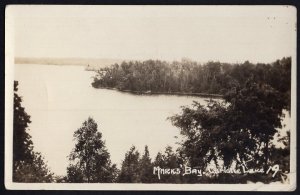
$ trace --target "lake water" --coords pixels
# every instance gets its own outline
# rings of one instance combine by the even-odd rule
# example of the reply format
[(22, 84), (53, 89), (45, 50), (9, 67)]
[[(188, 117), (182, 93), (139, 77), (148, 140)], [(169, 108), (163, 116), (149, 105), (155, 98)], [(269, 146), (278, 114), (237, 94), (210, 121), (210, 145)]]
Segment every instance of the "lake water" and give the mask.
[(126, 153), (132, 145), (135, 145), (142, 154), (145, 145), (148, 145), (151, 157), (154, 158), (159, 151), (163, 151), (168, 144), (176, 149), (176, 142), (181, 140), (175, 138), (174, 135), (180, 137), (178, 128), (174, 127), (168, 119), (166, 118), (180, 112), (180, 106), (185, 105), (190, 105), (194, 100), (205, 103), (205, 98), (186, 96), (154, 95), (137, 95), (104, 89), (96, 89), (91, 86), (92, 78), (95, 72), (84, 71), (84, 67), (80, 66), (31, 65), (20, 64), (15, 66), (15, 79), (19, 81), (19, 90), (18, 94), (23, 97), (23, 105), (26, 111), (31, 117), (30, 132), (34, 144), (35, 150), (42, 153), (52, 171), (57, 174), (62, 175), (66, 174), (66, 168), (68, 165), (68, 161), (67, 157), (74, 146), (73, 138), (73, 134), (90, 115), (98, 123), (98, 129), (102, 134), (111, 157), (112, 162), (120, 165)]
[[(68, 164), (68, 156), (74, 146), (73, 138), (73, 134), (90, 115), (98, 123), (98, 129), (102, 134), (107, 148), (111, 155), (111, 160), (119, 166), (124, 158), (125, 154), (133, 144), (142, 153), (145, 145), (148, 145), (152, 159), (154, 158), (159, 151), (163, 151), (167, 145), (177, 148), (176, 142), (180, 141), (179, 129), (173, 126), (167, 118), (181, 111), (180, 106), (185, 105), (190, 105), (193, 101), (197, 101), (206, 104), (206, 98), (187, 96), (157, 95), (136, 95), (105, 89), (96, 89), (91, 86), (92, 77), (96, 73), (87, 71), (81, 66), (30, 65), (21, 64), (15, 66), (15, 80), (19, 80), (19, 90), (18, 94), (24, 98), (22, 104), (27, 112), (31, 117), (30, 132), (34, 144), (35, 150), (41, 152), (47, 161), (49, 166), (54, 173), (61, 175), (65, 175)], [(286, 129), (290, 129), (290, 117), (286, 111), (286, 116), (283, 122), (285, 126), (282, 132)], [(284, 136), (285, 132), (280, 134)], [(175, 136), (179, 137), (177, 140)]]

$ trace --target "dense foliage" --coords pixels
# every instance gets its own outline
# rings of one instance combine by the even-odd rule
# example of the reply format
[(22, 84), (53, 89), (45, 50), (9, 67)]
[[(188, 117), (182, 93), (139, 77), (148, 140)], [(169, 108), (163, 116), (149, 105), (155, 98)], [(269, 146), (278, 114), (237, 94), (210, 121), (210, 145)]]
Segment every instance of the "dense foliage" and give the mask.
[(245, 83), (248, 79), (253, 78), (255, 82), (261, 82), (269, 85), (280, 92), (286, 98), (286, 107), (289, 107), (290, 95), (291, 69), (291, 57), (282, 59), (270, 64), (262, 64), (264, 63), (253, 64), (247, 61), (240, 64), (234, 64), (215, 62), (210, 62), (203, 64), (185, 59), (180, 62), (175, 61), (171, 63), (165, 61), (155, 60), (122, 62), (121, 64), (114, 64), (108, 67), (97, 70), (97, 74), (94, 79), (92, 86), (96, 88), (115, 88), (121, 90), (126, 90), (140, 92), (157, 92), (170, 93), (174, 92), (191, 93), (201, 93), (218, 94), (223, 95), (228, 92), (231, 88), (241, 85), (245, 85)]
[(120, 173), (118, 177), (118, 182), (123, 183), (137, 183), (141, 182), (140, 175), (140, 168), (139, 164), (140, 158), (140, 154), (136, 149), (133, 145), (125, 155), (125, 157), (122, 163), (122, 167)]
[[(25, 159), (31, 160), (33, 159), (32, 152), (33, 148), (33, 144), (31, 138), (31, 137), (28, 133), (28, 126), (31, 122), (30, 120), (30, 116), (26, 113), (25, 109), (21, 104), (22, 101), (21, 97), (17, 94), (18, 88), (18, 81), (14, 81), (14, 114), (13, 121), (14, 119), (13, 126), (13, 158), (14, 164), (15, 166), (17, 161), (21, 161)], [(13, 168), (16, 169), (16, 167)]]
[(98, 126), (94, 120), (89, 117), (82, 125), (78, 130), (74, 132), (74, 139), (76, 142), (74, 148), (69, 156), (70, 164), (67, 169), (67, 177), (69, 182), (82, 183), (89, 182), (87, 183), (92, 183), (103, 182), (101, 183), (110, 182), (114, 182), (117, 172), (116, 165), (111, 163), (110, 156), (105, 146), (105, 144), (102, 140), (102, 134), (98, 130)]
[[(180, 148), (190, 166), (196, 166), (200, 165), (204, 170), (209, 164), (214, 163), (217, 169), (222, 169), (234, 166), (234, 170), (244, 167), (256, 169), (262, 168), (266, 171), (271, 166), (276, 163), (274, 159), (270, 158), (270, 154), (279, 154), (273, 142), (271, 142), (281, 126), (281, 119), (283, 116), (283, 110), (285, 106), (285, 102), (279, 91), (264, 83), (257, 83), (252, 79), (248, 79), (244, 86), (239, 86), (232, 89), (224, 96), (224, 101), (209, 100), (207, 107), (197, 102), (193, 103), (193, 107), (183, 107), (182, 113), (171, 117), (173, 124), (181, 129), (181, 134), (187, 138), (183, 142)], [(287, 170), (285, 163), (280, 163), (281, 170)], [(283, 153), (282, 159), (288, 155)]]
[(143, 183), (152, 183), (154, 180), (153, 170), (152, 161), (150, 157), (150, 152), (149, 154), (148, 146), (145, 146), (145, 149), (143, 154), (140, 160), (139, 161), (139, 165), (140, 169), (139, 172), (140, 182)]
[[(181, 167), (184, 163), (183, 159), (180, 155), (179, 153), (174, 152), (170, 146), (167, 146), (164, 152), (165, 153), (158, 152), (158, 154), (157, 154), (154, 162), (153, 163), (153, 167), (167, 168), (174, 169), (180, 169)], [(157, 172), (156, 171), (155, 179), (155, 183), (183, 183), (184, 181), (182, 174), (167, 174), (158, 176)], [(182, 168), (180, 171), (182, 172)]]
[(28, 132), (28, 127), (31, 122), (30, 120), (30, 116), (26, 113), (25, 108), (21, 105), (22, 99), (17, 93), (18, 89), (18, 81), (14, 81), (14, 106), (13, 129), (13, 182), (24, 182), (28, 183), (35, 182), (43, 183), (41, 182), (49, 182), (53, 181), (53, 175), (50, 171), (43, 158), (41, 154), (33, 150), (33, 143), (30, 136)]
[(165, 152), (163, 153), (159, 152), (153, 162), (151, 159), (148, 148), (146, 145), (143, 155), (140, 158), (140, 153), (133, 145), (125, 155), (118, 178), (117, 182), (122, 183), (180, 183), (182, 176), (180, 175), (168, 175), (158, 176), (157, 172), (158, 171), (154, 172), (154, 167), (166, 168), (178, 168), (182, 163), (182, 159), (174, 152), (170, 146), (166, 147)]

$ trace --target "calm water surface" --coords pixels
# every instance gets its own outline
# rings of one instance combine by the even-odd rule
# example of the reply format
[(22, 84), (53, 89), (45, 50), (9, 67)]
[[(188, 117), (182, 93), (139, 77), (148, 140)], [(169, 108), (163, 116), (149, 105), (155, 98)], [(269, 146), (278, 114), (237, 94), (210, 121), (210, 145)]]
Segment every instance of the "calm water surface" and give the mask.
[(40, 151), (44, 156), (53, 172), (61, 175), (66, 174), (66, 168), (68, 165), (68, 161), (67, 157), (74, 146), (73, 138), (73, 134), (89, 116), (93, 117), (98, 125), (98, 129), (102, 134), (111, 157), (112, 162), (120, 164), (125, 154), (133, 144), (136, 146), (140, 152), (143, 152), (145, 145), (148, 145), (151, 157), (154, 158), (158, 151), (163, 151), (168, 144), (173, 147), (177, 147), (176, 142), (181, 141), (173, 136), (179, 136), (179, 129), (171, 125), (171, 122), (166, 118), (180, 112), (180, 106), (185, 105), (190, 105), (194, 100), (205, 103), (205, 98), (186, 96), (148, 95), (136, 95), (104, 89), (96, 89), (91, 86), (93, 72), (84, 71), (84, 67), (78, 66), (32, 65), (22, 64), (15, 66), (15, 79), (19, 81), (19, 93), (23, 98), (23, 105), (28, 113), (31, 117), (30, 131), (34, 145), (36, 151)]

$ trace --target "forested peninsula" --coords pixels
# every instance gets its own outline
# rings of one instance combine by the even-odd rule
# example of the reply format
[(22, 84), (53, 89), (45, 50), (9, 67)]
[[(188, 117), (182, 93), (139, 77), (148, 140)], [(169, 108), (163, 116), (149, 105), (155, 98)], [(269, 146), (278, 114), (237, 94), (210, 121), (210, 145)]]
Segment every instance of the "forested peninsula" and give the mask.
[(235, 64), (216, 62), (211, 61), (203, 64), (186, 59), (179, 61), (169, 62), (157, 60), (137, 61), (124, 61), (121, 63), (116, 63), (108, 67), (98, 69), (91, 86), (97, 88), (105, 88), (116, 89), (121, 91), (137, 93), (156, 94), (195, 95), (217, 97), (221, 97), (231, 90), (239, 86), (244, 86), (247, 80), (251, 79), (254, 82), (260, 84), (267, 84), (280, 92), (286, 101), (286, 106), (289, 110), (291, 78), (291, 57), (286, 57), (269, 64), (261, 63), (254, 64), (247, 61)]

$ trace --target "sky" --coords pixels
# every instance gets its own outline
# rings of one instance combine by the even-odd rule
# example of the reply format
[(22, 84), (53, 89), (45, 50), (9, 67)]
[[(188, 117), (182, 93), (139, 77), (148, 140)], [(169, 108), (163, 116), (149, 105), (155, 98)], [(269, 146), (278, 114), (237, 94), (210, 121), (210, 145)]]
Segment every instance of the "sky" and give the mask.
[(295, 49), (296, 9), (290, 6), (60, 6), (25, 5), (21, 6), (8, 6), (6, 13), (6, 18), (10, 18), (12, 22), (8, 25), (13, 25), (14, 37), (14, 57), (43, 57), (66, 58), (100, 58), (144, 60), (148, 59), (177, 60), (184, 58), (205, 62), (209, 61), (236, 62), (243, 62), (247, 60), (254, 62), (271, 62), (286, 56), (292, 56)]

